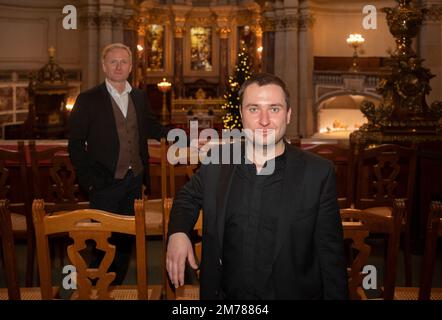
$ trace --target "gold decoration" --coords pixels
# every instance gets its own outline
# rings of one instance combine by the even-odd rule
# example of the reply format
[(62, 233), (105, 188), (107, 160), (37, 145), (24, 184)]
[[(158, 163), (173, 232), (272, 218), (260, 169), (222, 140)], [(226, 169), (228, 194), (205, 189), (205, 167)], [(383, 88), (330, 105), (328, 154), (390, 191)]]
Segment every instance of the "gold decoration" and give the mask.
[(185, 32), (185, 28), (183, 27), (175, 26), (174, 29), (174, 37), (177, 38), (183, 38)]
[(226, 27), (221, 27), (223, 28), (218, 28), (217, 31), (219, 34), (221, 39), (226, 39), (228, 38), (231, 31), (230, 29)]
[(163, 78), (163, 80), (157, 84), (158, 89), (163, 93), (163, 99), (161, 115), (161, 122), (164, 126), (165, 125), (169, 124), (170, 119), (170, 113), (167, 107), (166, 96), (167, 92), (170, 91), (172, 85), (170, 82), (166, 81), (166, 78)]
[(364, 43), (365, 39), (359, 34), (350, 34), (346, 41), (354, 50), (352, 60), (352, 64), (350, 68), (350, 72), (355, 72), (359, 71), (359, 59), (357, 51), (360, 46)]
[(439, 120), (442, 114), (442, 102), (434, 102), (429, 108), (426, 102), (426, 97), (431, 89), (429, 82), (433, 76), (429, 70), (421, 65), (423, 60), (418, 59), (411, 46), (412, 40), (417, 34), (427, 10), (410, 6), (411, 0), (396, 0), (399, 5), (394, 8), (384, 8), (383, 11), (387, 13), (387, 18), (390, 31), (396, 39), (397, 50), (392, 54), (391, 74), (380, 81), (377, 87), (377, 92), (381, 94), (384, 99), (376, 109), (373, 103), (364, 100), (361, 104), (361, 110), (368, 119), (368, 123), (350, 135), (351, 142), (356, 144), (402, 142), (409, 141), (415, 142), (433, 140), (442, 140), (442, 129)]

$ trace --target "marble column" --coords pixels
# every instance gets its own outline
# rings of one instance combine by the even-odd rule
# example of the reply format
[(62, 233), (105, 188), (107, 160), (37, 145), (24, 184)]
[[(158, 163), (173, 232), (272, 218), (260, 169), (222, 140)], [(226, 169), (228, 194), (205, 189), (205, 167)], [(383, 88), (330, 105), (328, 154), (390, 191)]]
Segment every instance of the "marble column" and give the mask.
[(229, 60), (229, 39), (231, 32), (230, 26), (233, 7), (225, 4), (228, 3), (222, 3), (218, 2), (216, 6), (212, 6), (211, 8), (216, 16), (217, 27), (217, 32), (219, 36), (219, 87), (218, 96), (223, 96), (227, 90), (227, 86), (229, 73), (228, 58)]
[(124, 23), (123, 22), (124, 4), (124, 0), (115, 0), (114, 10), (112, 18), (112, 27), (113, 25), (112, 34), (112, 38), (114, 43), (122, 43), (124, 42), (123, 27)]
[(219, 29), (220, 41), (220, 45), (219, 78), (219, 96), (223, 96), (226, 92), (228, 79), (228, 38), (230, 33), (230, 29), (224, 27)]
[(308, 138), (316, 131), (313, 125), (316, 112), (313, 105), (313, 70), (314, 66), (313, 61), (313, 39), (312, 30), (314, 21), (310, 6), (309, 1), (305, 1), (300, 4), (299, 17), (299, 62), (298, 66), (299, 82), (298, 107), (299, 105), (298, 120), (298, 124), (299, 132), (304, 138)]
[(285, 69), (287, 68), (285, 52), (286, 45), (285, 40), (286, 40), (285, 29), (285, 19), (284, 10), (282, 1), (275, 1), (275, 39), (274, 50), (275, 54), (274, 67), (274, 74), (284, 79)]
[(104, 74), (101, 67), (102, 63), (101, 58), (101, 53), (104, 47), (112, 43), (112, 13), (107, 11), (103, 12), (99, 12), (99, 52), (98, 63), (100, 72), (99, 73), (99, 82), (104, 81)]
[(430, 69), (432, 73), (437, 76), (430, 80), (430, 83), (432, 89), (427, 99), (427, 103), (430, 104), (435, 100), (442, 101), (442, 57), (441, 53), (442, 49), (442, 8), (441, 1), (431, 0), (433, 1), (424, 1), (424, 7), (429, 9), (420, 31), (418, 41), (419, 54), (422, 59), (424, 59), (423, 66)]
[(80, 43), (81, 47), (82, 75), (81, 91), (86, 90), (98, 84), (98, 73), (99, 71), (97, 61), (97, 57), (99, 56), (98, 43), (98, 14), (93, 7), (83, 7), (80, 13)]
[(173, 87), (175, 91), (175, 97), (185, 97), (184, 87), (183, 66), (183, 39), (185, 31), (184, 24), (184, 18), (179, 20), (175, 19), (174, 36), (174, 74)]
[(128, 46), (131, 50), (133, 55), (133, 70), (129, 79), (128, 80), (131, 84), (135, 84), (135, 79), (136, 67), (138, 63), (137, 50), (137, 45), (138, 37), (137, 33), (138, 27), (138, 23), (137, 19), (138, 13), (131, 6), (126, 6), (124, 11), (123, 26), (123, 43)]
[(173, 19), (173, 63), (174, 69), (173, 82), (172, 87), (174, 90), (175, 97), (185, 97), (184, 79), (184, 75), (183, 71), (184, 67), (183, 63), (184, 59), (184, 37), (186, 30), (186, 16), (188, 12), (192, 10), (191, 1), (189, 0), (184, 0), (178, 4), (178, 2), (176, 2), (170, 7), (174, 18)]
[(299, 107), (298, 100), (298, 78), (299, 74), (298, 72), (299, 68), (298, 53), (298, 17), (297, 13), (298, 9), (297, 7), (291, 7), (289, 8), (285, 8), (286, 14), (284, 23), (285, 29), (285, 51), (283, 54), (285, 57), (286, 66), (283, 71), (283, 78), (285, 81), (290, 94), (290, 105), (292, 109), (291, 120), (288, 126), (286, 135), (292, 137), (297, 137), (299, 134), (299, 129), (298, 118), (297, 116)]
[(262, 33), (262, 44), (263, 48), (262, 55), (262, 71), (273, 74), (274, 72), (275, 50), (275, 24), (274, 13), (271, 7), (264, 7), (263, 14), (263, 18), (261, 23)]

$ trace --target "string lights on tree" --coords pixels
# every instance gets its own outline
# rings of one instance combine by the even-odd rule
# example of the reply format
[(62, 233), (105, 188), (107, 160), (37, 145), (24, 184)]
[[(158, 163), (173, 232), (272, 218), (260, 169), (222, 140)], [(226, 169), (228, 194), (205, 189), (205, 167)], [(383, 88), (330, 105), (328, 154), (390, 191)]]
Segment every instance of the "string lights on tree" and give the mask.
[(245, 46), (241, 46), (241, 49), (238, 55), (237, 64), (235, 70), (234, 75), (229, 77), (228, 84), (228, 88), (226, 93), (223, 98), (226, 99), (226, 103), (222, 107), (225, 111), (223, 118), (223, 125), (225, 129), (235, 129), (233, 128), (242, 129), (242, 124), (240, 114), (240, 109), (239, 90), (244, 81), (250, 78), (251, 74), (249, 61), (249, 57)]

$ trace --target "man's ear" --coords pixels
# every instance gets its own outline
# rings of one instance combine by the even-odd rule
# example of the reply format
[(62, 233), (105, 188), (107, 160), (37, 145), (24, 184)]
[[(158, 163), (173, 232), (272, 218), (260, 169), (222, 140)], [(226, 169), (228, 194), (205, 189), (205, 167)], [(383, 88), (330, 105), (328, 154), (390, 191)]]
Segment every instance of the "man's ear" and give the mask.
[(291, 119), (291, 113), (292, 109), (290, 108), (288, 108), (287, 115), (287, 124), (289, 124)]

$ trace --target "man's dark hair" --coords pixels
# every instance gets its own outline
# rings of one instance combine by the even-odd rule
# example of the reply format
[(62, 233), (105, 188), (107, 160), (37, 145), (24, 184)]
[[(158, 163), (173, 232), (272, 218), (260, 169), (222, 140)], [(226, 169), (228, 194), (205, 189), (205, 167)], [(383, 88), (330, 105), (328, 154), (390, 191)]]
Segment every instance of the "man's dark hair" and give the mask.
[(291, 107), (289, 102), (290, 96), (285, 84), (283, 80), (276, 76), (272, 74), (266, 73), (258, 73), (253, 75), (243, 83), (239, 91), (239, 95), (241, 107), (242, 107), (243, 97), (245, 91), (247, 87), (251, 85), (256, 83), (259, 87), (272, 84), (279, 86), (283, 90), (285, 97), (286, 104), (288, 109)]

